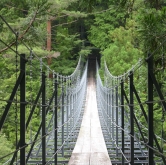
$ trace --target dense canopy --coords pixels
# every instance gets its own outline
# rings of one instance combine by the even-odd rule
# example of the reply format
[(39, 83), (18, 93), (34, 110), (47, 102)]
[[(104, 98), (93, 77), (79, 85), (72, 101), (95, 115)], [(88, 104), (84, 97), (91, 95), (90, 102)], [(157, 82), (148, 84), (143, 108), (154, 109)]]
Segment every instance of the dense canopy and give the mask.
[[(103, 73), (103, 61), (105, 60), (109, 70), (112, 74), (117, 75), (122, 74), (132, 67), (141, 58), (146, 58), (148, 53), (151, 53), (158, 48), (158, 52), (155, 56), (155, 72), (157, 73), (162, 67), (165, 68), (165, 60), (164, 53), (166, 49), (166, 46), (160, 46), (165, 39), (166, 35), (166, 3), (162, 0), (69, 0), (0, 0), (0, 7), (0, 73), (1, 84), (0, 88), (1, 98), (9, 98), (8, 90), (14, 87), (10, 86), (15, 80), (15, 54), (11, 49), (11, 48), (21, 53), (29, 54), (29, 50), (25, 49), (25, 44), (34, 51), (39, 57), (43, 58), (50, 55), (61, 54), (50, 63), (50, 67), (60, 74), (68, 75), (72, 73), (77, 64), (80, 54), (86, 59), (88, 55), (98, 53), (101, 57), (101, 76)], [(5, 127), (0, 135), (0, 152), (3, 155), (14, 149), (15, 134), (11, 126), (5, 125)], [(155, 120), (157, 121), (161, 120), (161, 116), (156, 111), (155, 116)], [(34, 122), (34, 125), (40, 120), (36, 112), (36, 118)], [(159, 80), (166, 75), (157, 74)], [(2, 113), (1, 109), (5, 107), (1, 103), (0, 108), (0, 114)], [(38, 84), (38, 81), (32, 83), (34, 86)], [(156, 125), (156, 130), (162, 126), (160, 125)], [(165, 89), (165, 84), (161, 84), (162, 88)], [(166, 123), (164, 123), (164, 129), (166, 129)], [(46, 57), (44, 62), (48, 63)], [(11, 115), (15, 116), (14, 111)], [(35, 125), (33, 130), (35, 133)], [(166, 134), (164, 134), (164, 138), (166, 138)], [(5, 88), (7, 90), (3, 92)]]

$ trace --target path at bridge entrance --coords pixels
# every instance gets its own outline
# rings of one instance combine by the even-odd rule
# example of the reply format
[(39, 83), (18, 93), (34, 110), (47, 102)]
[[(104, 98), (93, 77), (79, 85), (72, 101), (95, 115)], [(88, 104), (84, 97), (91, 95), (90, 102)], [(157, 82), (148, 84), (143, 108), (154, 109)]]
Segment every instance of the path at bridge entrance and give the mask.
[(111, 163), (107, 150), (103, 135), (101, 128), (98, 112), (97, 106), (96, 95), (96, 88), (95, 77), (96, 69), (95, 64), (96, 64), (95, 60), (89, 60), (88, 69), (88, 81), (86, 99), (84, 113), (81, 126), (76, 144), (69, 162), (69, 165), (111, 165)]

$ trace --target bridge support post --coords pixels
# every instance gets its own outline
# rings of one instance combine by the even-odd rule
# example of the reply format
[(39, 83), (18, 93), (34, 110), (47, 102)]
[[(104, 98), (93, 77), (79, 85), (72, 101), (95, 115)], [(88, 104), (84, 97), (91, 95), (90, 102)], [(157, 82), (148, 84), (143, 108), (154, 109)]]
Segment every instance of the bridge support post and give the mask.
[(46, 79), (45, 72), (42, 72), (42, 83), (44, 86), (42, 92), (42, 164), (45, 165), (46, 163), (46, 90), (45, 83)]
[(108, 110), (109, 112), (108, 105), (108, 95), (106, 91), (104, 91), (104, 99), (106, 102), (104, 109), (105, 109), (106, 119), (107, 127), (109, 127), (109, 122), (108, 124), (109, 118), (109, 114)]
[(62, 157), (64, 157), (64, 143), (63, 145), (64, 141), (64, 88), (62, 85)]
[[(116, 144), (118, 148), (118, 87), (118, 86), (116, 86)], [(118, 156), (118, 149), (117, 147), (116, 150), (116, 156)]]
[(72, 94), (70, 94), (69, 98), (70, 96), (70, 105), (69, 103), (70, 109), (69, 107), (70, 111), (69, 109), (70, 113), (70, 141), (72, 141), (72, 136), (71, 132), (72, 128)]
[(25, 139), (26, 125), (25, 123), (26, 119), (25, 115), (26, 117), (26, 103), (25, 92), (26, 94), (25, 87), (25, 74), (26, 70), (25, 65), (26, 63), (25, 54), (21, 54), (20, 57), (20, 69), (23, 74), (22, 81), (21, 79), (20, 86), (20, 103), (21, 101), (20, 110), (20, 149), (21, 147), (20, 152), (20, 163), (21, 165), (25, 165), (26, 164), (25, 153), (25, 144), (26, 146)]
[(123, 152), (122, 157), (122, 165), (124, 165), (124, 155), (123, 157), (124, 151), (124, 83), (122, 79), (121, 82), (121, 128), (122, 128), (121, 132), (122, 140), (121, 138), (122, 142), (121, 141), (122, 145), (122, 154)]
[[(148, 66), (148, 145), (153, 148), (153, 135), (154, 137), (153, 128), (153, 82), (151, 78), (150, 72), (153, 73), (153, 57), (152, 57), (147, 60)], [(148, 148), (148, 163), (149, 165), (153, 165), (154, 161), (153, 154), (153, 150), (150, 148)], [(150, 56), (150, 55), (151, 54), (147, 55)]]
[(67, 147), (69, 147), (69, 122), (68, 124), (69, 116), (69, 96), (67, 92), (67, 101), (66, 106), (67, 104), (66, 109), (67, 107), (66, 112), (67, 110), (66, 115), (67, 127), (66, 134), (67, 132), (66, 138), (67, 136)]
[[(109, 134), (111, 130), (110, 131), (111, 122), (110, 117), (111, 119), (111, 95), (109, 91), (108, 94), (108, 124)], [(111, 134), (109, 136), (111, 139)]]
[(114, 136), (114, 123), (115, 125), (114, 120), (114, 89), (112, 89), (112, 109), (111, 107), (112, 111), (112, 147), (114, 147), (114, 139), (115, 141)]
[(57, 154), (58, 156), (57, 147), (57, 142), (58, 128), (57, 130), (58, 126), (58, 121), (57, 123), (58, 118), (57, 111), (58, 113), (57, 100), (58, 92), (57, 94), (58, 89), (58, 85), (57, 78), (58, 77), (54, 76), (55, 78), (55, 82), (54, 86), (55, 90), (55, 95), (54, 99), (55, 107), (54, 122), (54, 139), (55, 137), (54, 142), (54, 154), (55, 152), (54, 159), (54, 164), (57, 165)]
[(133, 165), (134, 163), (134, 104), (133, 99), (134, 101), (133, 96), (133, 72), (131, 71), (129, 76), (130, 82), (130, 164)]
[(108, 95), (106, 91), (105, 94), (106, 106), (105, 104), (106, 108), (106, 119), (107, 127), (109, 126), (109, 122), (108, 124), (109, 118), (109, 114), (108, 110), (109, 112), (108, 103)]
[(112, 90), (110, 90), (110, 95), (109, 93), (110, 97), (110, 100), (109, 105), (110, 103), (109, 114), (110, 114), (109, 119), (109, 127), (110, 137), (111, 140), (112, 136)]
[[(72, 99), (72, 130), (74, 127), (74, 110), (75, 96), (74, 92), (73, 90)], [(72, 136), (73, 136), (73, 135), (72, 134)]]

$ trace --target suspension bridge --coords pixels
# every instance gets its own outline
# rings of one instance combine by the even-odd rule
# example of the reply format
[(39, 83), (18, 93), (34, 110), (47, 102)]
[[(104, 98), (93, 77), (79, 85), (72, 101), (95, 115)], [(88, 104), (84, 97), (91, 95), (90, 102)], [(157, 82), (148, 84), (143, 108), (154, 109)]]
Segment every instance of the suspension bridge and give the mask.
[[(0, 98), (1, 105), (0, 120), (0, 125), (1, 137), (10, 124), (15, 135), (15, 148), (10, 152), (6, 154), (0, 155), (0, 162), (11, 165), (15, 164), (26, 165), (24, 164), (48, 165), (52, 164), (57, 165), (65, 164), (74, 165), (96, 165), (100, 164), (105, 165), (126, 165), (141, 164), (139, 165), (166, 164), (166, 158), (164, 148), (165, 141), (163, 137), (164, 133), (164, 116), (166, 108), (164, 93), (153, 71), (153, 54), (149, 55), (146, 60), (141, 60), (121, 76), (114, 76), (109, 72), (106, 60), (104, 63), (104, 74), (102, 78), (99, 73), (99, 65), (95, 55), (93, 54), (88, 57), (86, 62), (80, 57), (74, 72), (70, 75), (66, 76), (57, 73), (43, 62), (43, 58), (39, 57), (29, 48), (29, 54), (20, 54), (11, 48), (16, 55), (16, 71), (14, 75), (16, 80), (10, 90), (5, 89), (0, 93), (5, 93), (5, 97)], [(156, 111), (162, 119), (161, 121), (154, 121), (154, 115)], [(155, 127), (156, 123), (161, 127), (161, 135), (157, 134)], [(12, 132), (6, 132), (10, 138)]]

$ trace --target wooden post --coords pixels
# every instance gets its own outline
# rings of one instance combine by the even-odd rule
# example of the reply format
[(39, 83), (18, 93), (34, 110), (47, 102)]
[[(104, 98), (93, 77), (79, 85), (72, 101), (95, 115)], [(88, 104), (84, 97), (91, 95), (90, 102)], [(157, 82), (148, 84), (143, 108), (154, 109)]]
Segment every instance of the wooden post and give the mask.
[(47, 48), (45, 48), (49, 51), (51, 51), (51, 20), (48, 20), (47, 23)]

